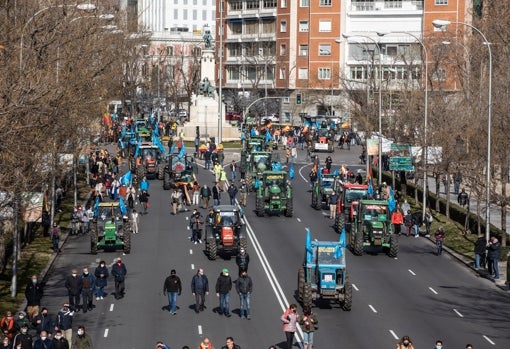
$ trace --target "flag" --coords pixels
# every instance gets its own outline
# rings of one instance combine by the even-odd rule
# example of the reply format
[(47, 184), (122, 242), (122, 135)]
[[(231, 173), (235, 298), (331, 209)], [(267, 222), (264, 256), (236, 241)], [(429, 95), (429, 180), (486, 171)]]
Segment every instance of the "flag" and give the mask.
[(317, 176), (318, 180), (321, 180), (322, 178), (322, 166), (320, 166), (318, 167)]
[(289, 167), (289, 177), (291, 180), (294, 179), (295, 175), (294, 166), (292, 162)]
[(307, 263), (311, 263), (313, 259), (313, 252), (311, 240), (311, 234), (309, 228), (306, 228), (307, 235), (306, 238), (306, 259)]
[(342, 229), (339, 240), (340, 246), (343, 248), (347, 247), (346, 240), (346, 234), (345, 225)]
[(120, 197), (119, 202), (119, 207), (122, 214), (125, 215), (127, 214), (127, 209), (125, 205), (123, 197)]
[(125, 126), (124, 124), (123, 129), (120, 136), (121, 139), (124, 139), (125, 136), (127, 131), (126, 124)]
[(121, 177), (119, 181), (120, 181), (121, 185), (129, 186), (132, 182), (132, 175), (131, 171), (128, 171)]
[(140, 147), (142, 142), (141, 139), (140, 139), (137, 144), (134, 156), (136, 159), (139, 155), (139, 153)]
[(100, 195), (97, 195), (95, 200), (94, 209), (94, 217), (97, 217), (99, 214), (99, 207), (100, 199)]
[(315, 120), (315, 127), (318, 131), (320, 129), (320, 125), (318, 120)]
[(338, 169), (335, 169), (333, 173), (333, 175), (337, 177), (338, 175), (339, 177), (339, 174)]
[(270, 130), (266, 130), (265, 140), (265, 144), (267, 144), (270, 140), (271, 142), (271, 135), (269, 131)]
[(155, 133), (153, 133), (152, 136), (152, 143), (158, 147), (160, 151), (160, 152), (164, 154), (165, 150), (165, 149), (161, 142)]
[(258, 189), (260, 186), (260, 180), (257, 178), (254, 182), (254, 189)]
[(149, 126), (150, 124), (152, 128), (153, 125), (154, 118), (153, 115), (153, 111), (151, 110), (149, 118)]
[(172, 155), (175, 151), (175, 147), (176, 147), (175, 143), (172, 143), (172, 144), (169, 151), (169, 155)]
[(368, 182), (368, 187), (367, 192), (369, 196), (373, 196), (374, 195), (374, 191), (373, 187), (372, 178), (370, 178)]
[(389, 190), (388, 201), (388, 208), (389, 212), (393, 212), (395, 210), (396, 206), (396, 202), (393, 190), (391, 186), (388, 186)]
[(186, 148), (184, 142), (182, 142), (182, 147), (178, 155), (178, 158), (183, 158), (185, 156), (186, 152)]
[(272, 171), (280, 171), (282, 170), (282, 166), (281, 163), (277, 162), (273, 162), (272, 165)]
[(336, 125), (334, 121), (331, 121), (330, 126), (330, 127), (333, 131), (336, 127)]
[(335, 247), (334, 256), (335, 259), (339, 259), (343, 254), (343, 250), (346, 246), (346, 235), (345, 226), (344, 226), (340, 235), (339, 240), (339, 244)]
[(117, 143), (119, 143), (119, 147), (122, 149), (126, 148), (125, 147), (124, 143), (121, 138), (120, 140), (119, 138), (119, 142)]
[(304, 124), (305, 128), (309, 128), (311, 126), (310, 121), (306, 120), (305, 120)]
[(154, 122), (153, 133), (153, 137), (154, 135), (157, 139), (159, 136), (159, 125), (156, 120), (155, 124)]

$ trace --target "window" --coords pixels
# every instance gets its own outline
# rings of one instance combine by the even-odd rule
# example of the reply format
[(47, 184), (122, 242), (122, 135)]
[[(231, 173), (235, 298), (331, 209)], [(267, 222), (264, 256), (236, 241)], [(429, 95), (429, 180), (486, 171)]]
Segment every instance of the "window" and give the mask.
[(331, 79), (331, 69), (329, 68), (319, 68), (318, 71), (318, 79), (321, 80), (327, 80)]
[(174, 4), (178, 5), (176, 4), (178, 4), (178, 0), (174, 0)]
[(448, 0), (435, 0), (435, 5), (448, 5)]
[(319, 5), (319, 6), (324, 7), (329, 6), (329, 8), (332, 4), (332, 0), (320, 0)]
[(204, 22), (207, 18), (207, 12), (208, 11), (204, 10), (202, 12), (202, 20), (204, 20)]
[(299, 32), (308, 32), (309, 30), (309, 25), (307, 20), (301, 20), (303, 21), (299, 21)]
[(237, 21), (235, 22), (230, 22), (229, 25), (230, 30), (232, 35), (238, 35), (242, 34), (242, 23), (241, 21)]
[(319, 44), (319, 56), (330, 56), (331, 54), (331, 45), (329, 44)]
[(246, 3), (246, 8), (249, 9), (258, 9), (259, 7), (259, 1), (257, 0), (248, 0)]
[(198, 47), (194, 46), (192, 52), (193, 56), (198, 57), (200, 57), (202, 55), (202, 51), (200, 47)]
[(300, 0), (300, 7), (309, 7), (309, 4), (310, 0)]
[(179, 9), (174, 9), (173, 14), (174, 12), (173, 18), (174, 16), (174, 20), (178, 20), (179, 19), (178, 10)]
[(263, 3), (263, 7), (266, 8), (276, 8), (277, 6), (277, 1), (275, 0), (264, 0)]
[(239, 80), (240, 76), (239, 67), (237, 66), (228, 66), (227, 68), (228, 76), (228, 80)]
[(366, 67), (364, 66), (355, 66), (350, 68), (350, 78), (353, 80), (366, 80), (367, 78), (367, 74)]
[(195, 9), (193, 9), (192, 16), (193, 16), (193, 20), (197, 20), (197, 10)]
[(198, 0), (193, 0), (193, 5), (197, 5)]
[(234, 0), (229, 2), (230, 10), (236, 11), (237, 10), (242, 10), (242, 2), (240, 1)]
[(203, 6), (207, 6), (207, 0), (203, 0), (202, 3)]
[(298, 79), (308, 79), (308, 68), (299, 68), (298, 71)]
[(306, 44), (301, 44), (299, 47), (299, 56), (308, 56), (308, 45)]
[(384, 7), (387, 8), (402, 8), (402, 0), (385, 0), (384, 3)]
[(280, 31), (282, 32), (286, 32), (287, 30), (287, 23), (284, 19), (283, 21), (281, 21)]
[(266, 34), (270, 34), (274, 35), (274, 34), (276, 31), (276, 21), (273, 19), (269, 19), (271, 20), (263, 20), (262, 25), (262, 33)]
[(331, 32), (331, 20), (322, 20), (320, 21), (319, 22), (319, 32)]
[(259, 30), (259, 25), (258, 20), (246, 20), (245, 23), (245, 29), (244, 33), (247, 34), (258, 34)]
[(173, 46), (167, 46), (166, 49), (166, 55), (171, 56), (175, 55), (173, 53)]
[(393, 57), (396, 57), (397, 55), (397, 46), (395, 45), (386, 45), (386, 55)]
[(287, 0), (281, 0), (280, 6), (282, 7), (280, 8), (286, 8), (287, 6)]
[(187, 20), (188, 18), (188, 11), (189, 10), (185, 9), (183, 11), (183, 20)]
[(446, 70), (443, 68), (437, 68), (433, 73), (433, 80), (438, 81), (445, 81), (446, 79)]
[(183, 0), (183, 5), (187, 5), (188, 4), (188, 0)]
[(285, 44), (281, 44), (280, 47), (280, 56), (285, 56), (286, 54), (286, 46)]
[(285, 68), (280, 68), (279, 75), (279, 79), (285, 79), (286, 77), (286, 72)]

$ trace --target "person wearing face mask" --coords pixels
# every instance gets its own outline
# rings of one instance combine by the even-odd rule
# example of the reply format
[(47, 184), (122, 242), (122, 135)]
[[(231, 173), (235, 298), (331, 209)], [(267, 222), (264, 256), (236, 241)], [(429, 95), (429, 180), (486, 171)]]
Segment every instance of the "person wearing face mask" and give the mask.
[(72, 342), (72, 324), (73, 320), (74, 312), (73, 310), (69, 308), (69, 304), (65, 303), (58, 313), (57, 315), (56, 328), (62, 332), (64, 338), (68, 341), (69, 347)]
[(414, 346), (409, 336), (405, 335), (407, 336), (403, 336), (401, 340), (397, 343), (396, 349), (414, 349)]
[(13, 341), (14, 345), (15, 348), (30, 349), (32, 349), (33, 345), (33, 337), (32, 335), (28, 333), (28, 325), (23, 325), (20, 329), (20, 331), (15, 337)]
[(30, 323), (25, 313), (26, 312), (20, 311), (15, 319), (15, 326), (17, 330), (20, 330), (26, 323), (27, 327)]
[(96, 279), (96, 300), (100, 300), (104, 299), (104, 289), (107, 285), (107, 279), (109, 275), (108, 267), (106, 265), (105, 261), (101, 261), (98, 266), (95, 270), (94, 274)]
[(70, 349), (68, 340), (67, 339), (63, 337), (62, 332), (63, 331), (57, 330), (52, 340), (54, 349)]
[(94, 308), (93, 303), (93, 295), (95, 288), (95, 280), (94, 276), (90, 274), (88, 268), (83, 268), (83, 273), (81, 277), (82, 279), (82, 295), (83, 303), (82, 308), (84, 313)]
[(199, 311), (203, 311), (205, 308), (205, 296), (209, 294), (209, 290), (208, 279), (204, 272), (203, 268), (199, 268), (196, 274), (192, 277), (191, 288), (192, 294), (195, 298), (195, 312), (199, 314)]
[(79, 326), (77, 331), (77, 335), (73, 337), (72, 344), (72, 348), (75, 349), (91, 349), (93, 348), (92, 341), (91, 337), (86, 332), (84, 326)]
[(127, 269), (125, 265), (122, 261), (121, 258), (117, 258), (117, 259), (116, 263), (112, 266), (111, 272), (113, 277), (114, 277), (115, 283), (115, 298), (118, 299), (123, 298), (125, 294), (124, 289), (125, 291), (125, 277), (127, 273)]
[(240, 277), (235, 281), (235, 287), (240, 299), (240, 317), (241, 319), (245, 318), (249, 320), (251, 319), (250, 298), (253, 289), (253, 285), (251, 277), (247, 275), (247, 271), (243, 270)]
[(286, 336), (286, 349), (292, 349), (293, 345), (293, 339), (297, 328), (296, 324), (300, 315), (297, 312), (297, 308), (296, 304), (290, 304), (289, 308), (287, 309), (281, 317), (281, 321), (283, 322), (283, 330)]
[(38, 335), (44, 331), (44, 332), (49, 333), (51, 334), (53, 330), (53, 322), (51, 317), (48, 313), (48, 309), (44, 307), (43, 307), (41, 311), (34, 319), (32, 324), (35, 328)]
[(33, 349), (54, 349), (53, 343), (51, 339), (48, 338), (48, 334), (46, 331), (42, 331), (40, 334), (39, 338), (34, 342)]
[(69, 300), (69, 304), (72, 309), (79, 312), (80, 300), (80, 295), (83, 283), (82, 278), (78, 276), (76, 269), (72, 269), (71, 275), (67, 277), (65, 282), (65, 286), (68, 292)]
[(27, 301), (27, 308), (28, 320), (31, 322), (35, 316), (39, 313), (39, 309), (41, 304), (41, 300), (43, 296), (43, 289), (44, 285), (39, 281), (37, 275), (32, 275), (31, 280), (27, 284), (25, 291), (25, 297)]
[(443, 347), (443, 342), (440, 340), (436, 340), (435, 349), (442, 349)]
[(2, 340), (2, 346), (1, 344), (0, 349), (12, 349), (13, 347), (11, 341), (8, 337), (4, 337)]

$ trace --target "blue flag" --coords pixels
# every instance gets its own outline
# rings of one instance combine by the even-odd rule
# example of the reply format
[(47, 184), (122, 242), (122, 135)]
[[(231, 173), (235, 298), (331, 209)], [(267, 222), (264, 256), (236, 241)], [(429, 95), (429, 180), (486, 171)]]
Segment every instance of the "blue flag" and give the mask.
[(134, 156), (135, 158), (139, 156), (139, 152), (140, 148), (142, 142), (141, 139), (140, 139), (137, 144)]
[(294, 166), (292, 162), (289, 167), (289, 177), (291, 180), (294, 179), (295, 175)]
[(258, 189), (260, 186), (260, 180), (257, 178), (254, 182), (254, 186), (253, 184), (254, 189)]
[(119, 207), (122, 214), (125, 215), (127, 214), (127, 209), (125, 205), (123, 197), (120, 197), (119, 202)]
[(256, 136), (257, 135), (255, 129), (252, 127), (250, 130), (250, 135), (252, 136)]
[(120, 136), (121, 139), (124, 139), (125, 135), (126, 135), (127, 129), (125, 125), (124, 126)]
[(95, 200), (94, 209), (94, 217), (97, 217), (99, 214), (99, 209), (100, 197), (101, 196), (97, 195)]
[(343, 248), (347, 247), (346, 240), (346, 234), (345, 225), (342, 229), (339, 239), (340, 246)]
[(320, 125), (318, 121), (319, 120), (315, 120), (315, 127), (317, 130), (320, 129)]
[(172, 143), (172, 144), (169, 151), (169, 155), (172, 155), (175, 151), (175, 147), (176, 147), (175, 143)]
[(311, 263), (313, 259), (313, 252), (311, 240), (311, 234), (309, 228), (306, 228), (307, 235), (306, 238), (306, 257), (307, 263)]
[(186, 152), (186, 148), (183, 140), (182, 145), (182, 147), (178, 155), (178, 158), (183, 158), (185, 156)]
[(335, 169), (335, 171), (333, 173), (334, 176), (337, 177), (339, 176), (339, 172), (338, 169)]
[(374, 191), (372, 181), (372, 179), (370, 179), (368, 183), (368, 187), (367, 192), (369, 196), (373, 196), (374, 195)]
[(122, 185), (129, 186), (132, 182), (132, 175), (131, 171), (127, 171), (120, 179), (121, 180), (119, 180)]
[(126, 148), (125, 147), (124, 143), (121, 138), (120, 140), (119, 138), (119, 142), (117, 143), (119, 143), (119, 147), (122, 149)]
[(311, 126), (310, 121), (306, 120), (304, 122), (304, 126), (306, 127), (310, 127)]
[(317, 172), (317, 176), (318, 180), (321, 180), (322, 178), (322, 166), (319, 166)]
[(390, 185), (389, 189), (388, 206), (389, 212), (393, 212), (395, 210), (396, 206), (396, 202), (393, 190), (391, 186)]
[(267, 144), (270, 140), (271, 142), (271, 138), (272, 138), (270, 133), (269, 130), (266, 130), (265, 140), (265, 144)]
[(272, 171), (280, 171), (282, 170), (282, 166), (280, 162), (273, 162), (272, 165)]
[(154, 135), (157, 139), (159, 136), (159, 126), (156, 121), (153, 128), (153, 137)]
[(161, 142), (155, 133), (153, 133), (152, 136), (152, 143), (157, 146), (160, 151), (160, 152), (164, 154), (165, 150), (165, 149)]

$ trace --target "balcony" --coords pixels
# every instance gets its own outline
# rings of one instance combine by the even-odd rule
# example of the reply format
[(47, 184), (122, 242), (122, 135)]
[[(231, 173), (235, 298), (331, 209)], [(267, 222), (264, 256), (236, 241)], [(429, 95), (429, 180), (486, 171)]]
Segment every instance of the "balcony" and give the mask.
[(423, 11), (423, 0), (395, 1), (356, 1), (352, 0), (349, 9), (350, 13), (380, 12), (385, 13), (398, 11), (399, 12), (406, 12)]

